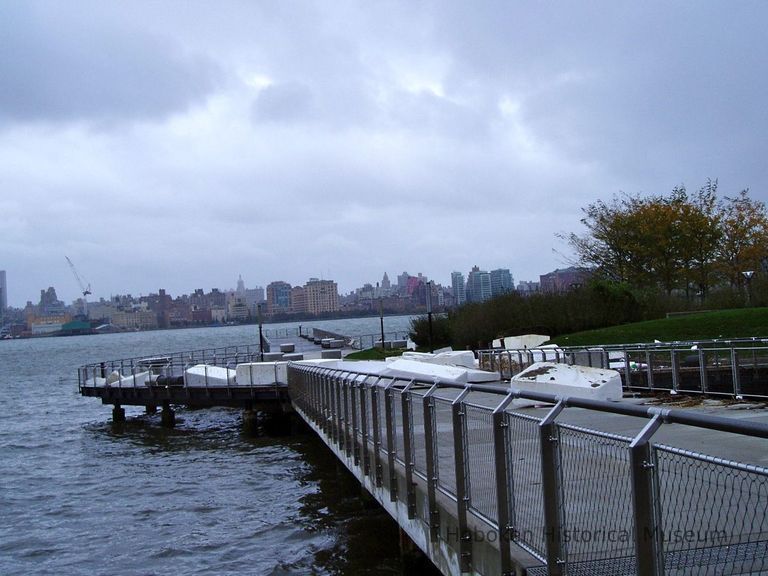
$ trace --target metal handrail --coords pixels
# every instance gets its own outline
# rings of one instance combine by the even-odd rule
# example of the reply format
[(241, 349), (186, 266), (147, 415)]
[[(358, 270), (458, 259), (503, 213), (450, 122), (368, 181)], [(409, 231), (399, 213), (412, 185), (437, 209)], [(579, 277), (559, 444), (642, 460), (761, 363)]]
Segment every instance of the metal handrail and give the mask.
[(680, 392), (731, 396), (735, 398), (768, 398), (768, 346), (758, 345), (758, 341), (752, 346), (728, 345), (712, 341), (703, 346), (675, 343), (640, 345), (595, 346), (479, 350), (478, 357), (481, 368), (500, 372), (503, 379), (509, 379), (535, 362), (544, 361), (615, 369), (621, 374), (624, 387), (631, 390)]
[[(342, 408), (334, 398), (364, 398), (375, 389), (386, 394), (398, 387), (402, 406), (401, 419), (396, 419), (395, 402), (387, 401), (384, 415), (372, 415), (374, 430), (386, 421), (389, 451), (366, 439), (364, 448), (345, 439), (342, 454), (367, 477), (378, 465), (389, 471), (390, 500), (402, 502), (411, 518), (418, 514), (412, 482), (406, 480), (406, 494), (397, 494), (397, 466), (407, 479), (414, 469), (438, 470), (444, 457), (432, 432), (430, 400), (440, 388), (461, 391), (452, 402), (453, 449), (450, 454), (455, 470), (455, 493), (450, 490), (461, 531), (458, 556), (461, 571), (471, 571), (473, 548), (467, 545), (471, 521), (490, 524), (499, 534), (509, 536), (498, 544), (502, 573), (513, 573), (514, 563), (507, 546), (511, 540), (547, 564), (550, 574), (564, 574), (570, 562), (601, 562), (629, 555), (637, 574), (664, 574), (666, 559), (690, 556), (693, 567), (701, 548), (673, 543), (658, 536), (664, 526), (688, 525), (704, 522), (700, 513), (734, 529), (740, 528), (734, 516), (745, 512), (740, 502), (742, 486), (751, 486), (749, 509), (763, 510), (722, 546), (712, 545), (713, 554), (726, 556), (741, 547), (768, 541), (767, 502), (768, 469), (759, 466), (739, 464), (685, 450), (670, 451), (666, 445), (658, 445), (659, 454), (670, 455), (659, 461), (653, 437), (660, 428), (671, 423), (759, 438), (768, 438), (768, 424), (678, 410), (568, 397), (485, 384), (459, 384), (424, 378), (383, 378), (374, 373), (289, 363), (289, 389), (295, 407), (309, 422), (334, 422), (339, 429), (325, 441), (342, 446), (337, 438), (348, 438), (357, 430), (357, 422), (339, 414)], [(632, 528), (632, 540), (627, 551), (602, 544), (580, 544), (573, 561), (568, 558), (573, 545), (562, 533), (580, 516), (564, 517), (566, 508), (583, 505), (582, 483), (570, 481), (563, 466), (565, 456), (572, 462), (584, 459), (586, 469), (602, 465), (614, 473), (605, 479), (620, 496), (630, 490), (629, 515), (617, 515), (623, 508), (606, 494), (588, 505), (607, 509), (605, 521)], [(569, 407), (646, 419), (648, 424), (632, 439), (580, 426), (560, 425), (557, 420)], [(531, 460), (531, 455), (507, 463), (507, 456), (526, 448), (508, 430), (513, 421), (538, 428), (537, 441), (541, 477), (527, 478), (522, 495), (516, 492), (510, 474), (519, 461)], [(686, 489), (685, 494), (672, 497), (670, 491), (679, 490), (679, 472), (670, 469), (669, 457), (679, 458), (683, 464), (706, 463), (707, 471), (692, 472), (688, 482), (700, 487), (700, 491)], [(436, 475), (428, 474), (428, 504), (422, 511), (433, 541), (440, 537), (440, 518), (435, 509)], [(509, 405), (518, 398), (556, 405), (544, 419), (518, 414)], [(510, 514), (519, 508), (538, 510), (527, 498), (535, 485), (544, 503), (533, 526), (520, 525)], [(482, 448), (469, 443), (469, 433), (478, 434), (478, 426), (486, 426), (493, 450), (481, 453), (487, 460), (468, 465), (469, 451)], [(716, 490), (717, 512), (703, 511), (697, 502), (705, 488)], [(470, 433), (466, 424), (467, 408), (486, 411), (492, 417), (475, 420)], [(480, 392), (500, 399), (488, 407), (470, 399)], [(415, 430), (410, 408), (424, 411), (423, 429)], [(540, 539), (520, 535), (541, 525), (549, 537)], [(737, 473), (747, 476), (736, 488), (720, 479)], [(390, 443), (395, 433), (409, 440), (403, 444), (404, 453)], [(415, 449), (413, 435), (425, 435), (425, 452)], [(469, 475), (478, 473), (482, 486), (476, 489)], [(482, 512), (472, 499), (485, 496)], [(591, 516), (582, 518), (587, 524), (596, 521)], [(583, 440), (567, 442), (575, 435)], [(486, 469), (475, 469), (484, 462)], [(316, 389), (320, 380), (323, 392)]]

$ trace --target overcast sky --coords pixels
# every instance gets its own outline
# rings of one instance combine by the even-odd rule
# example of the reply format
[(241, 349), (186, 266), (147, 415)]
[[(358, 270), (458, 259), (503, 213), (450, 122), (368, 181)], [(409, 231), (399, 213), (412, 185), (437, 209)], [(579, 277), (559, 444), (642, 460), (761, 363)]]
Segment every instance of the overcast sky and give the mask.
[(766, 1), (438, 2), (203, 1), (47, 2), (0, 0), (0, 269), (7, 270), (9, 305), (22, 306), (51, 284), (68, 303), (80, 292), (64, 258), (69, 255), (97, 297), (129, 293), (137, 296), (165, 288), (175, 296), (199, 288), (233, 288), (240, 273), (248, 287), (280, 280), (302, 285), (310, 276), (336, 280), (342, 293), (408, 271), (449, 285), (452, 270), (509, 268), (517, 282), (568, 265), (569, 249), (556, 234), (581, 230), (581, 207), (617, 193), (666, 193), (679, 184), (697, 190), (708, 178), (719, 179), (721, 195), (749, 188), (753, 198), (768, 200), (768, 41), (765, 33)]

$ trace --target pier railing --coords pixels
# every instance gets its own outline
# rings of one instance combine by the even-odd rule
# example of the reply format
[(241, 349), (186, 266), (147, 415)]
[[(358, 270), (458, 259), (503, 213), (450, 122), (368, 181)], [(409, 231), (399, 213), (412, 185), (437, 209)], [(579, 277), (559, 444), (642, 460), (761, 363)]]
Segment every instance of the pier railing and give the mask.
[[(456, 548), (457, 572), (475, 571), (478, 541), (494, 542), (501, 574), (511, 574), (518, 566), (516, 550), (522, 549), (539, 561), (540, 568), (528, 568), (528, 575), (602, 574), (679, 575), (756, 573), (768, 569), (768, 469), (731, 461), (653, 441), (658, 429), (676, 424), (740, 435), (739, 440), (768, 437), (768, 425), (681, 411), (558, 397), (511, 389), (505, 385), (462, 385), (416, 379), (402, 379), (314, 366), (289, 364), (289, 389), (295, 408), (358, 473), (407, 508), (408, 519), (418, 519), (429, 533), (428, 554), (439, 554), (448, 547)], [(637, 418), (637, 435), (623, 436), (568, 423), (565, 415), (578, 410)], [(518, 397), (554, 405), (542, 419), (514, 408)]]
[(261, 346), (257, 345), (241, 345), (177, 352), (148, 357), (148, 356), (119, 359), (87, 364), (78, 368), (78, 378), (79, 388), (85, 386), (87, 382), (95, 382), (97, 378), (105, 378), (113, 372), (118, 372), (123, 377), (131, 377), (135, 378), (142, 373), (149, 372), (161, 382), (168, 382), (180, 381), (186, 369), (197, 364), (234, 368), (238, 363), (259, 362), (261, 358)]
[(535, 362), (545, 361), (614, 369), (621, 373), (624, 387), (635, 391), (664, 391), (673, 393), (721, 395), (737, 398), (768, 398), (768, 347), (761, 341), (757, 343), (746, 341), (729, 343), (710, 343), (679, 346), (670, 344), (619, 346), (539, 348), (511, 350), (503, 349), (480, 350), (478, 354), (480, 368), (501, 372), (502, 378), (509, 379)]

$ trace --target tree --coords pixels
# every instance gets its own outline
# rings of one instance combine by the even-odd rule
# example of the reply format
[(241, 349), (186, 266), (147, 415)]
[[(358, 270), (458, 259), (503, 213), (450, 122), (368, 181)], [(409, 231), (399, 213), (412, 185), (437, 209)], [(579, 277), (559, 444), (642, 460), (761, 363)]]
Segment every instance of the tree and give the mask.
[(727, 197), (719, 204), (721, 237), (718, 250), (718, 267), (732, 287), (742, 287), (744, 279), (743, 272), (758, 270), (762, 260), (768, 253), (768, 220), (765, 203), (750, 199), (747, 190), (743, 190), (735, 198)]
[(751, 200), (746, 189), (734, 198), (717, 199), (717, 181), (710, 180), (697, 192), (690, 196), (684, 186), (677, 187), (668, 195), (614, 197), (610, 203), (598, 201), (585, 208), (582, 222), (587, 229), (586, 235), (571, 234), (566, 237), (581, 264), (595, 266), (602, 277), (619, 282), (626, 282), (635, 287), (661, 289), (668, 295), (681, 288), (689, 300), (694, 289), (703, 300), (718, 277), (727, 280), (732, 287), (741, 287), (744, 280), (743, 271), (757, 270), (768, 254), (768, 216), (763, 202)]

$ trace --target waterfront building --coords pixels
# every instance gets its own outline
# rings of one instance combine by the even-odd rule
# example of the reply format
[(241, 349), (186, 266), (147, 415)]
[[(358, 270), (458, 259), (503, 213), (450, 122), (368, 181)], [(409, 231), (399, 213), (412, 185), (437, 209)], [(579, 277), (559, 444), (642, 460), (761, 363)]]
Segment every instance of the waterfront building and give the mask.
[(491, 290), (491, 296), (494, 297), (514, 291), (514, 283), (513, 278), (509, 269), (497, 269), (490, 272)]
[(466, 285), (466, 297), (468, 302), (482, 302), (490, 299), (492, 295), (491, 292), (491, 283), (490, 274), (486, 271), (479, 270), (478, 266), (474, 266), (468, 275)]
[(283, 314), (289, 313), (291, 309), (291, 285), (283, 281), (274, 281), (267, 285), (266, 293), (267, 309), (267, 315)]
[(456, 306), (462, 306), (466, 301), (466, 289), (464, 277), (462, 273), (457, 271), (451, 272), (451, 282), (455, 307)]
[(52, 317), (65, 316), (66, 314), (66, 305), (58, 299), (55, 289), (50, 287), (46, 290), (41, 290), (40, 300), (38, 306), (39, 315)]
[(296, 286), (291, 289), (290, 300), (291, 298), (291, 311), (295, 314), (302, 314), (307, 312), (306, 296), (304, 287)]
[(304, 285), (304, 292), (306, 304), (306, 311), (311, 314), (320, 314), (340, 311), (337, 284), (330, 280), (320, 280), (313, 278)]

